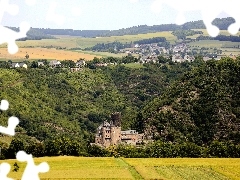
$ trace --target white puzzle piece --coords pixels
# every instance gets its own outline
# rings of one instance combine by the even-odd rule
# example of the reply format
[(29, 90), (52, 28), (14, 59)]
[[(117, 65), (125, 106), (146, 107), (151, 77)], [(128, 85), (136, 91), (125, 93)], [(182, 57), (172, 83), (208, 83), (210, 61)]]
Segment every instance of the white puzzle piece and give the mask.
[[(8, 51), (10, 54), (14, 54), (18, 52), (18, 47), (15, 42), (18, 39), (26, 37), (27, 32), (30, 30), (30, 26), (28, 23), (24, 22), (22, 22), (20, 26), (20, 32), (16, 32), (12, 30), (1, 25), (0, 26), (0, 44), (7, 43), (8, 43)], [(17, 5), (11, 4), (9, 4), (9, 0), (1, 0), (0, 3), (0, 21), (1, 23), (4, 13), (6, 12), (13, 16), (18, 14), (19, 9)], [(25, 0), (29, 3), (30, 1), (30, 3), (34, 0)]]
[(1, 100), (0, 109), (0, 110), (4, 111), (8, 110), (9, 106), (9, 102), (6, 100)]
[(13, 116), (9, 118), (8, 121), (8, 127), (6, 127), (0, 126), (0, 133), (2, 133), (6, 135), (14, 136), (15, 134), (15, 129), (16, 127), (19, 123), (19, 119), (16, 117)]
[(14, 180), (12, 178), (8, 178), (7, 176), (10, 171), (11, 167), (8, 163), (4, 163), (0, 164), (0, 180)]
[(21, 162), (27, 162), (27, 165), (22, 176), (21, 180), (40, 180), (39, 175), (39, 173), (45, 173), (49, 171), (49, 165), (45, 162), (40, 163), (39, 165), (35, 165), (34, 160), (31, 154), (27, 154), (27, 153), (23, 151), (19, 151), (16, 156), (16, 159)]

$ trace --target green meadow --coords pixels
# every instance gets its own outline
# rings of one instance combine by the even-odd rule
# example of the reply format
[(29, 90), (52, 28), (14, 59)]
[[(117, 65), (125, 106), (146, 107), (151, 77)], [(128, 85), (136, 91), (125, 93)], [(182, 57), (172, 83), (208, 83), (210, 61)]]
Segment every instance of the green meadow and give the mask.
[[(138, 40), (151, 38), (156, 37), (165, 37), (168, 41), (173, 42), (178, 39), (176, 37), (171, 34), (171, 31), (167, 31), (165, 32), (149, 33), (145, 34), (131, 35), (118, 36), (104, 37), (86, 38), (82, 37), (66, 36), (54, 36), (58, 39), (50, 39), (36, 40), (18, 41), (16, 42), (19, 47), (21, 48), (32, 47), (32, 48), (37, 47), (45, 47), (49, 46), (67, 48), (67, 49), (76, 48), (80, 48), (85, 49), (83, 48), (91, 47), (99, 43), (108, 43), (116, 41), (118, 41), (122, 43), (128, 43), (132, 41), (133, 42)], [(0, 45), (0, 47), (6, 47), (6, 44), (2, 44), (4, 45)]]

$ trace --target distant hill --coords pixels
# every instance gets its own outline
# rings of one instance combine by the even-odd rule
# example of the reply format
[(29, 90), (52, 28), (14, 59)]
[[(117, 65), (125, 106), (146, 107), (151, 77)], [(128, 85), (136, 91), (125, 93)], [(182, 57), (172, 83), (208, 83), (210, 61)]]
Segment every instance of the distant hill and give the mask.
[[(46, 34), (43, 32), (35, 28), (31, 28), (27, 33), (27, 37), (25, 38), (18, 39), (18, 41), (33, 40), (49, 39), (55, 39), (55, 37), (51, 35)], [(13, 27), (7, 27), (10, 29), (14, 31), (19, 32), (19, 28)]]
[[(132, 27), (118, 30), (111, 31), (101, 35), (104, 36), (113, 36), (132, 35), (137, 34), (152, 33), (162, 31), (173, 31), (180, 30), (199, 29), (206, 29), (206, 28), (202, 20), (198, 20), (200, 21), (196, 21), (188, 22), (180, 26), (175, 24), (166, 24), (150, 26), (145, 25), (137, 26)], [(217, 26), (222, 30), (227, 30), (229, 25), (235, 22), (235, 20), (234, 19), (229, 17), (230, 18), (221, 18), (223, 19), (218, 18), (213, 21), (213, 24)]]
[(81, 30), (65, 29), (54, 29), (46, 28), (48, 29), (40, 28), (35, 28), (33, 29), (41, 32), (45, 34), (52, 35), (63, 35), (72, 36), (89, 37), (94, 37), (103, 36), (101, 35), (109, 32), (111, 31), (108, 30)]
[[(142, 34), (158, 32), (163, 31), (190, 30), (188, 29), (206, 29), (206, 28), (202, 20), (197, 20), (199, 21), (194, 21), (188, 22), (180, 26), (175, 24), (165, 24), (149, 26), (145, 25), (133, 26), (134, 27), (125, 28), (117, 30), (83, 30), (63, 29), (37, 28), (33, 28), (29, 31), (28, 36), (25, 40), (36, 39), (46, 39), (53, 38), (54, 35), (66, 35), (70, 36), (91, 37), (99, 37), (116, 36), (131, 35)], [(232, 18), (228, 17), (229, 18), (221, 18), (223, 19), (218, 18), (213, 21), (213, 24), (217, 26), (222, 30), (227, 30), (229, 25), (235, 22), (236, 21)], [(10, 27), (12, 29), (18, 31), (18, 28)]]
[[(180, 26), (175, 24), (166, 24), (149, 26), (145, 25), (133, 26), (134, 27), (125, 28), (117, 30), (83, 30), (63, 29), (40, 29), (34, 28), (46, 34), (53, 35), (68, 35), (73, 36), (92, 37), (96, 37), (103, 36), (101, 37), (110, 36), (116, 36), (131, 35), (142, 34), (158, 32), (163, 31), (174, 31), (179, 30), (200, 29), (206, 29), (206, 28), (202, 20), (198, 20), (200, 21), (196, 21), (188, 22)], [(229, 17), (227, 18), (221, 18), (223, 19), (218, 18), (213, 21), (213, 24), (217, 26), (222, 30), (227, 30), (229, 25), (235, 22), (234, 18)]]
[[(221, 30), (227, 30), (229, 26), (230, 25), (236, 21), (233, 18), (229, 17), (227, 18), (216, 18), (213, 22), (212, 24), (217, 26)], [(206, 29), (206, 28), (202, 20), (197, 20), (199, 21), (194, 21), (188, 22), (184, 24), (181, 26), (183, 30), (192, 29)]]

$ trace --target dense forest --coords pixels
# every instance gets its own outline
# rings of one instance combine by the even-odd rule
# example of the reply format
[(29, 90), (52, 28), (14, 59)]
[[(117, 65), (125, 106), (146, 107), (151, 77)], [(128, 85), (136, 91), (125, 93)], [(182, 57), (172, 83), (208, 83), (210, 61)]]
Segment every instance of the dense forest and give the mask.
[(166, 42), (166, 38), (164, 37), (153, 37), (153, 38), (138, 40), (139, 41), (134, 41), (134, 44), (139, 44), (140, 45), (145, 44), (160, 43)]
[(83, 49), (85, 50), (100, 51), (105, 52), (103, 51), (107, 52), (111, 52), (113, 53), (114, 51), (118, 51), (125, 48), (131, 48), (132, 44), (130, 43), (123, 43), (115, 41), (116, 42), (108, 43), (99, 43), (93, 46), (93, 47)]
[(174, 82), (164, 93), (164, 94), (158, 97), (145, 106), (141, 113), (141, 120), (144, 125), (143, 130), (147, 133), (151, 133), (155, 138), (163, 141), (180, 142), (192, 142), (199, 145), (209, 145), (213, 140), (222, 141), (229, 141), (236, 144), (239, 144), (240, 131), (239, 91), (240, 85), (239, 81), (240, 69), (240, 63), (239, 58), (235, 61), (229, 58), (225, 58), (219, 61), (210, 60), (199, 67), (188, 72), (178, 81)]
[(105, 33), (109, 32), (109, 30), (81, 30), (65, 29), (54, 29), (46, 28), (48, 29), (40, 28), (33, 28), (35, 29), (44, 33), (44, 34), (55, 35), (64, 35), (73, 36), (90, 37), (96, 37), (100, 36)]
[(196, 34), (203, 34), (203, 32), (202, 31), (190, 30), (178, 30), (174, 31), (171, 33), (179, 39), (186, 39), (186, 36), (192, 36)]
[[(92, 62), (88, 62), (87, 67), (78, 72), (72, 73), (66, 68), (57, 68), (53, 69), (46, 67), (37, 68), (31, 65), (29, 69), (9, 69), (6, 63), (2, 63), (0, 74), (0, 99), (7, 99), (10, 104), (9, 110), (0, 113), (0, 125), (7, 125), (7, 118), (14, 115), (20, 119), (20, 123), (16, 130), (18, 134), (12, 139), (1, 134), (0, 141), (2, 151), (1, 158), (11, 158), (18, 150), (23, 149), (37, 157), (44, 156), (66, 155), (107, 156), (142, 157), (240, 157), (239, 134), (240, 126), (239, 95), (240, 59), (223, 58), (219, 61), (212, 60), (205, 62), (198, 56), (194, 62), (174, 63), (169, 59), (160, 56), (157, 64), (145, 64), (140, 68), (130, 68), (123, 65), (104, 67), (96, 67), (93, 63), (118, 61), (120, 59), (110, 58), (96, 59)], [(94, 141), (95, 130), (102, 121), (110, 119), (110, 114), (117, 111), (122, 113), (122, 128), (126, 130), (130, 128), (151, 135), (156, 141), (140, 148), (130, 147), (111, 147), (105, 150), (88, 144)], [(135, 61), (130, 58), (129, 62)]]

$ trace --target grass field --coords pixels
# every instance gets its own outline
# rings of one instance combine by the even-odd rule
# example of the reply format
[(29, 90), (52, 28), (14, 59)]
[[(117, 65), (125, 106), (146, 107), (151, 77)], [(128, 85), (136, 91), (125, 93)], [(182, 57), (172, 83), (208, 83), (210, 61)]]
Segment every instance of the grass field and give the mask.
[(210, 47), (223, 48), (232, 48), (240, 46), (240, 42), (234, 42), (226, 41), (210, 40), (203, 40), (199, 41), (188, 43), (188, 45), (193, 46), (205, 47), (209, 47), (210, 49)]
[[(16, 43), (19, 47), (23, 48), (34, 47), (43, 47), (50, 46), (66, 48), (73, 48), (78, 47), (77, 40), (75, 37), (65, 37), (67, 38), (52, 39), (34, 40), (20, 41), (16, 41)], [(6, 44), (2, 44), (0, 47), (7, 47), (7, 45)]]
[(203, 47), (208, 48), (213, 48), (207, 51), (212, 52), (214, 48), (221, 49), (223, 55), (227, 55), (228, 56), (232, 54), (232, 55), (236, 55), (236, 56), (240, 55), (240, 49), (236, 47), (240, 47), (240, 42), (221, 41), (216, 40), (202, 40), (200, 41), (188, 43), (189, 46), (191, 46), (191, 49), (196, 48), (200, 49), (201, 48)]
[[(18, 41), (16, 42), (19, 48), (20, 48), (18, 53), (13, 55), (9, 55), (7, 48), (7, 44), (0, 45), (0, 59), (8, 59), (15, 60), (24, 59), (27, 52), (30, 56), (30, 60), (41, 59), (49, 59), (47, 60), (53, 59), (64, 60), (66, 59), (77, 60), (80, 58), (84, 58), (87, 60), (91, 60), (95, 57), (105, 57), (109, 56), (116, 57), (121, 57), (127, 54), (116, 54), (105, 52), (92, 52), (88, 51), (84, 52), (58, 50), (54, 49), (54, 48), (58, 47), (69, 49), (74, 48), (82, 48), (82, 49), (96, 45), (98, 43), (108, 43), (112, 42), (117, 41), (124, 43), (134, 42), (134, 41), (156, 37), (166, 37), (167, 41), (174, 42), (177, 38), (170, 33), (172, 32), (158, 32), (154, 33), (131, 35), (106, 37), (87, 38), (68, 36), (57, 36), (56, 35), (57, 39), (30, 40), (24, 41)], [(46, 47), (55, 47), (50, 49)]]
[[(133, 35), (116, 36), (106, 37), (86, 38), (81, 37), (63, 36), (54, 36), (59, 39), (53, 40), (41, 40), (40, 44), (35, 41), (27, 41), (25, 42), (34, 45), (32, 46), (46, 45), (44, 46), (51, 45), (53, 42), (53, 45), (70, 48), (77, 47), (84, 48), (91, 47), (99, 43), (108, 43), (116, 41), (123, 43), (128, 43), (132, 41), (133, 42), (138, 40), (151, 38), (156, 37), (164, 37), (168, 40), (167, 41), (173, 42), (178, 39), (173, 35), (172, 36), (171, 31), (166, 31), (162, 32), (152, 33)], [(24, 42), (17, 43), (21, 46), (24, 46)]]
[[(108, 43), (112, 42), (117, 41), (124, 43), (128, 42), (128, 43), (132, 41), (133, 42), (138, 40), (151, 38), (156, 37), (165, 37), (168, 41), (173, 42), (178, 39), (170, 33), (172, 32), (170, 31), (166, 31), (164, 32), (150, 33), (144, 34), (132, 35), (116, 36), (106, 37), (86, 38), (82, 37), (66, 36), (54, 36), (58, 39), (50, 39), (36, 40), (18, 41), (16, 42), (18, 46), (22, 48), (33, 47), (45, 47), (50, 46), (66, 48), (68, 49), (73, 48), (82, 48), (82, 49), (96, 45), (98, 43)], [(0, 47), (7, 47), (7, 45), (3, 43)]]
[[(204, 33), (201, 35), (205, 36), (209, 36), (209, 35), (206, 29), (193, 29), (191, 30), (201, 31)], [(223, 35), (230, 36), (231, 34), (227, 31), (229, 30), (220, 30), (220, 31), (219, 35)], [(240, 32), (239, 32), (235, 35), (233, 36), (239, 36), (240, 34)], [(193, 36), (187, 36), (190, 37), (198, 36), (200, 35), (195, 35)]]
[[(46, 157), (44, 158), (36, 158), (35, 161), (38, 164), (45, 161), (50, 165), (50, 170), (48, 173), (40, 174), (40, 179), (62, 180), (73, 179), (77, 180), (84, 179), (117, 179), (121, 180), (126, 179), (148, 179), (185, 180), (194, 180), (192, 179), (201, 180), (224, 180), (231, 179), (236, 180), (240, 179), (240, 159), (206, 159), (202, 158), (196, 159), (181, 158), (151, 159), (138, 159), (116, 158), (70, 157)], [(9, 160), (5, 162), (9, 162), (12, 167), (16, 161), (20, 167), (19, 172), (10, 172), (8, 177), (19, 179), (24, 170), (26, 164), (17, 162), (16, 160)]]
[(128, 43), (132, 41), (132, 42), (143, 39), (147, 39), (155, 37), (164, 37), (168, 40), (167, 41), (173, 42), (178, 39), (176, 37), (172, 35), (170, 31), (166, 31), (164, 32), (150, 33), (144, 34), (132, 35), (116, 36), (106, 37), (88, 38), (78, 38), (77, 41), (78, 45), (83, 48), (90, 47), (91, 47), (97, 44), (98, 43), (108, 43), (116, 41), (123, 43), (129, 42)]

